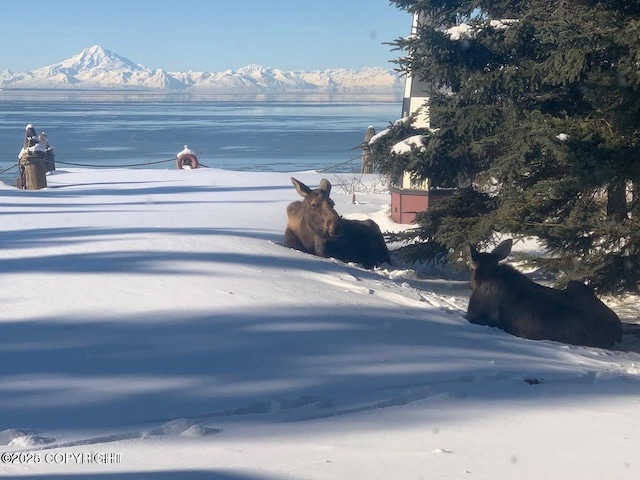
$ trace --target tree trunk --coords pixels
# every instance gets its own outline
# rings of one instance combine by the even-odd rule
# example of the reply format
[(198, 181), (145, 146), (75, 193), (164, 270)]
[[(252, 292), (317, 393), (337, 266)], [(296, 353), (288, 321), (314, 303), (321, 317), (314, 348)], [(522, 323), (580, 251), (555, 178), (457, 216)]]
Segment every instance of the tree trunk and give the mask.
[(622, 220), (627, 218), (626, 189), (626, 182), (617, 180), (609, 184), (607, 191), (607, 216), (614, 218), (616, 220)]

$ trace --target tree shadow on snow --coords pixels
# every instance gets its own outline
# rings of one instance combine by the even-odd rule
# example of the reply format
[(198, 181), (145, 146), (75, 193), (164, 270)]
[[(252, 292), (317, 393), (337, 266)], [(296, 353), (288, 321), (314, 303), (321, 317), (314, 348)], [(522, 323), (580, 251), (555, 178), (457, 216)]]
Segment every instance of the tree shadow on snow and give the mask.
[[(43, 449), (61, 446), (47, 431), (76, 432), (99, 428), (101, 437), (80, 439), (75, 446), (162, 435), (216, 435), (230, 425), (247, 422), (300, 422), (370, 411), (382, 411), (409, 404), (427, 406), (444, 398), (465, 398), (479, 403), (499, 401), (540, 402), (541, 397), (561, 399), (570, 404), (602, 395), (639, 395), (640, 385), (636, 378), (601, 377), (567, 358), (582, 351), (556, 343), (526, 341), (492, 329), (468, 324), (461, 314), (409, 302), (372, 302), (372, 297), (386, 292), (358, 291), (357, 285), (350, 294), (353, 300), (346, 306), (284, 304), (242, 307), (242, 295), (249, 297), (255, 292), (236, 292), (237, 304), (205, 311), (176, 309), (134, 313), (92, 312), (92, 319), (43, 315), (29, 320), (12, 321), (10, 312), (0, 324), (0, 447), (5, 447), (17, 437), (29, 437)], [(220, 276), (236, 265), (275, 268), (290, 276), (294, 271), (323, 275), (332, 281), (344, 273), (373, 281), (391, 281), (375, 273), (273, 246), (273, 256), (258, 253), (201, 251), (111, 251), (100, 253), (75, 253), (0, 260), (0, 272), (130, 273), (189, 273), (190, 264), (220, 265)], [(166, 229), (60, 229), (26, 231), (35, 244), (63, 245), (144, 234), (167, 233)], [(212, 229), (179, 230), (176, 234), (245, 236), (253, 240), (272, 240), (272, 234), (256, 231)], [(433, 411), (433, 422), (459, 421), (455, 407)], [(19, 248), (22, 234), (6, 232), (0, 242), (2, 248)], [(292, 288), (289, 283), (265, 286), (266, 293), (275, 288)], [(336, 285), (326, 293), (332, 294), (345, 288)], [(295, 299), (296, 291), (278, 293)], [(4, 290), (3, 299), (10, 298), (10, 289)]]
[[(281, 242), (283, 235), (274, 233), (270, 230), (229, 228), (150, 228), (146, 227), (108, 228), (69, 227), (59, 228), (30, 229), (3, 232), (0, 242), (0, 249), (25, 249), (37, 247), (64, 247), (81, 246), (87, 243), (122, 240), (127, 241), (143, 237), (167, 235), (177, 238), (193, 236), (225, 236), (267, 241), (274, 243)], [(28, 258), (0, 259), (0, 272), (21, 271), (41, 272), (54, 271), (60, 267), (64, 271), (88, 271), (108, 273), (113, 260), (119, 259), (129, 264), (128, 270), (132, 273), (136, 273), (138, 268), (142, 269), (137, 273), (144, 273), (144, 267), (159, 261), (205, 261), (217, 261), (215, 252), (206, 252), (206, 239), (202, 244), (202, 251), (179, 250), (173, 251), (124, 251), (115, 249), (99, 253), (82, 251), (56, 255), (40, 255), (31, 262)], [(258, 260), (256, 255), (247, 252), (247, 260), (251, 259)], [(232, 255), (226, 263), (240, 260)]]
[[(364, 304), (358, 307), (321, 309), (290, 307), (259, 311), (237, 309), (198, 314), (181, 311), (146, 312), (143, 318), (133, 315), (87, 322), (77, 318), (45, 318), (29, 321), (0, 323), (0, 438), (5, 446), (12, 437), (50, 429), (74, 431), (96, 428), (125, 428), (117, 436), (83, 440), (82, 444), (165, 435), (181, 435), (193, 428), (201, 435), (218, 434), (220, 425), (244, 422), (248, 417), (262, 421), (301, 421), (395, 407), (447, 396), (463, 395), (480, 402), (505, 401), (515, 394), (520, 401), (540, 401), (538, 394), (563, 397), (572, 402), (594, 395), (638, 395), (638, 381), (609, 381), (574, 365), (559, 367), (568, 350), (550, 341), (536, 344), (468, 324), (460, 317), (432, 314), (418, 307), (394, 308), (369, 307)], [(436, 413), (438, 421), (457, 414), (453, 411)], [(532, 347), (538, 356), (532, 360)]]
[(224, 472), (212, 470), (174, 470), (170, 471), (129, 472), (123, 473), (105, 473), (59, 474), (4, 476), (2, 477), (7, 479), (36, 480), (86, 479), (91, 480), (174, 480), (178, 479), (183, 480), (276, 480), (277, 477), (237, 472)]

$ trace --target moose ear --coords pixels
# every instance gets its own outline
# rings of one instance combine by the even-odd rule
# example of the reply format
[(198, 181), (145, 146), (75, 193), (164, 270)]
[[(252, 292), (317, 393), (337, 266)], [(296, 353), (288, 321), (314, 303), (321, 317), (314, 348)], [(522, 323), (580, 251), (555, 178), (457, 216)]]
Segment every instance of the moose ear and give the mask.
[(507, 239), (500, 243), (491, 253), (498, 261), (502, 260), (507, 258), (511, 251), (513, 243), (513, 239)]
[(327, 179), (323, 178), (320, 182), (318, 189), (324, 191), (329, 195), (331, 190), (331, 184)]
[(291, 181), (299, 195), (306, 198), (308, 194), (312, 193), (311, 192), (311, 189), (303, 183), (292, 177), (291, 176)]

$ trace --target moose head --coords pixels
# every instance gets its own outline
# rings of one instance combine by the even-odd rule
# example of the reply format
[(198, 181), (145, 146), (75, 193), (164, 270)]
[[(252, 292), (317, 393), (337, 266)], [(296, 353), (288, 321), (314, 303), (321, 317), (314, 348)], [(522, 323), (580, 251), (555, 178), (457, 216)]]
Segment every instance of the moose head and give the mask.
[(329, 239), (342, 236), (344, 233), (343, 220), (338, 214), (335, 209), (335, 202), (330, 198), (331, 184), (328, 180), (323, 178), (320, 182), (318, 188), (313, 190), (303, 183), (292, 177), (291, 180), (298, 194), (304, 198), (303, 202), (297, 202), (295, 213), (295, 220), (304, 224), (303, 228), (308, 228), (316, 236), (323, 239)]

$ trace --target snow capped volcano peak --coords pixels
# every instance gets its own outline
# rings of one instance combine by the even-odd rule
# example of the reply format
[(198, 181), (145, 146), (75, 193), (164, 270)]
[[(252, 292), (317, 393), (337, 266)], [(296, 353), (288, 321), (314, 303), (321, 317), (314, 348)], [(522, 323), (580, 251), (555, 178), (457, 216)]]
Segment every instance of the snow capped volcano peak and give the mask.
[(84, 50), (78, 54), (52, 67), (57, 67), (65, 68), (79, 72), (95, 69), (110, 70), (127, 69), (135, 71), (146, 70), (144, 67), (137, 65), (127, 58), (118, 55), (97, 45), (95, 45)]
[(19, 88), (23, 89), (42, 88), (87, 89), (112, 89), (165, 90), (171, 91), (254, 94), (296, 92), (331, 93), (380, 93), (400, 95), (404, 81), (390, 69), (381, 68), (354, 70), (338, 69), (309, 72), (297, 71), (287, 71), (255, 64), (250, 64), (235, 71), (231, 70), (216, 73), (204, 72), (168, 72), (160, 68), (151, 69), (130, 60), (98, 45), (94, 45), (63, 61), (28, 72), (16, 73), (5, 70), (0, 73), (0, 89)]

